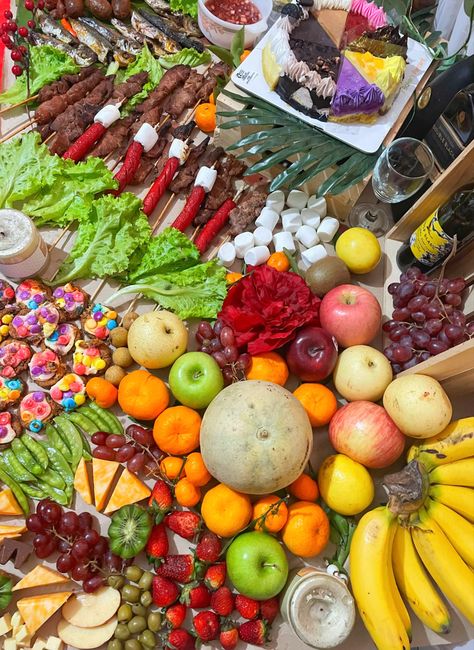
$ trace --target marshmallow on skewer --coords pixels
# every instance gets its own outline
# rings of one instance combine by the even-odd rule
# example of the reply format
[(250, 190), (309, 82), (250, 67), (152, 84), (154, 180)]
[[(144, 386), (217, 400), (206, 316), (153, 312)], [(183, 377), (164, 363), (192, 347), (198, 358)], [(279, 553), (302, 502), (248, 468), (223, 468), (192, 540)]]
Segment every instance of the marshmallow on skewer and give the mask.
[(264, 207), (255, 222), (256, 225), (267, 228), (272, 231), (275, 227), (279, 219), (279, 214), (273, 209), (269, 207)]
[(304, 247), (308, 248), (312, 247), (320, 241), (315, 229), (308, 225), (303, 225), (299, 227), (296, 233), (296, 238)]
[(285, 204), (285, 195), (282, 190), (278, 190), (271, 193), (267, 196), (266, 206), (274, 210), (278, 213), (282, 211)]
[(106, 128), (108, 128), (121, 117), (120, 112), (117, 106), (113, 105), (106, 105), (95, 114), (93, 122), (102, 124)]
[(320, 226), (321, 219), (320, 215), (314, 210), (310, 208), (304, 208), (301, 212), (302, 223), (316, 229)]
[(293, 253), (296, 249), (294, 241), (292, 236), (290, 232), (286, 231), (282, 231), (277, 233), (273, 235), (273, 242), (276, 252), (283, 252), (285, 249)]
[(301, 216), (299, 210), (292, 208), (289, 209), (285, 210), (281, 213), (283, 230), (288, 232), (295, 233), (302, 224)]
[(300, 210), (306, 207), (308, 200), (308, 195), (304, 192), (300, 190), (292, 190), (289, 194), (286, 202), (288, 207), (292, 208), (296, 208)]
[(325, 217), (327, 213), (327, 203), (324, 197), (317, 197), (313, 195), (308, 199), (307, 206), (308, 208), (312, 209), (318, 213), (321, 218)]
[(328, 254), (325, 248), (322, 244), (318, 244), (306, 250), (301, 254), (301, 258), (304, 264), (308, 267), (315, 262), (325, 258)]
[(218, 259), (224, 267), (228, 268), (234, 263), (236, 256), (236, 251), (234, 245), (230, 242), (225, 242), (219, 249), (217, 255)]
[(339, 228), (339, 224), (338, 220), (333, 217), (325, 217), (321, 222), (317, 230), (317, 234), (322, 242), (329, 242), (333, 239), (337, 232)]
[(257, 246), (250, 249), (245, 253), (244, 260), (245, 263), (250, 266), (256, 266), (260, 265), (264, 263), (268, 260), (270, 256), (270, 252), (267, 246), (261, 245), (262, 246)]
[(269, 229), (262, 226), (258, 226), (253, 233), (254, 237), (254, 241), (256, 246), (267, 246), (271, 243), (272, 239), (272, 231)]
[(242, 259), (244, 258), (246, 252), (254, 246), (254, 238), (253, 233), (247, 231), (241, 233), (235, 237), (234, 242), (236, 257)]

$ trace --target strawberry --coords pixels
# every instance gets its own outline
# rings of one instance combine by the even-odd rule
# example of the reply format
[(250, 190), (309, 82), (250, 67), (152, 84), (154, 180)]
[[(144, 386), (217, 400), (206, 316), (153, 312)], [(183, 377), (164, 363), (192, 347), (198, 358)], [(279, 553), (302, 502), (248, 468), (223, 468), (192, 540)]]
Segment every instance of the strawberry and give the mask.
[(193, 619), (194, 630), (199, 639), (204, 642), (208, 642), (216, 639), (220, 630), (220, 625), (218, 615), (211, 611), (202, 611), (195, 615)]
[(279, 613), (279, 600), (276, 596), (267, 600), (260, 602), (260, 612), (261, 618), (265, 620), (268, 624), (272, 623)]
[(211, 593), (203, 583), (194, 583), (193, 584), (185, 586), (182, 590), (180, 598), (180, 602), (184, 603), (189, 607), (195, 609), (202, 609), (207, 607), (210, 605)]
[(146, 553), (150, 564), (153, 564), (168, 554), (169, 546), (166, 529), (163, 523), (153, 526), (151, 533), (146, 546)]
[(168, 635), (165, 647), (168, 647), (174, 650), (195, 650), (195, 640), (193, 636), (188, 632), (183, 629), (179, 628), (170, 631)]
[(173, 503), (173, 496), (170, 487), (162, 479), (158, 479), (153, 488), (148, 504), (151, 508), (155, 518), (155, 523), (157, 524), (161, 523), (166, 513), (167, 513), (171, 510)]
[(227, 622), (222, 625), (221, 630), (219, 637), (219, 641), (221, 645), (224, 650), (233, 650), (237, 645), (239, 637), (237, 628), (231, 622)]
[(238, 594), (235, 599), (235, 608), (243, 618), (250, 619), (254, 619), (258, 616), (260, 607), (260, 603), (253, 599), (245, 596), (241, 594)]
[(182, 583), (188, 583), (201, 577), (203, 565), (196, 561), (193, 555), (189, 554), (176, 554), (174, 555), (167, 555), (162, 559), (162, 563), (156, 570), (157, 575)]
[(218, 614), (222, 616), (229, 616), (234, 609), (234, 598), (232, 593), (230, 589), (226, 586), (221, 586), (218, 590), (212, 593), (211, 598), (211, 608)]
[(196, 555), (198, 559), (204, 562), (213, 563), (217, 562), (218, 559), (222, 550), (222, 542), (216, 534), (210, 531), (205, 531), (201, 536), (196, 548)]
[(182, 603), (175, 603), (166, 609), (165, 617), (171, 628), (175, 629), (180, 627), (183, 623), (185, 619), (187, 611), (186, 605)]
[(226, 577), (226, 563), (222, 562), (208, 567), (204, 576), (204, 581), (207, 587), (212, 590), (216, 590), (224, 584)]
[(267, 625), (263, 620), (259, 619), (246, 622), (240, 625), (238, 632), (240, 639), (245, 642), (257, 646), (263, 646), (268, 636)]
[(176, 534), (188, 540), (193, 540), (199, 532), (202, 523), (199, 515), (190, 511), (174, 511), (166, 516), (165, 521), (165, 525)]
[(158, 607), (167, 607), (176, 601), (180, 593), (177, 585), (170, 580), (157, 575), (153, 577), (152, 590), (152, 596), (154, 604)]

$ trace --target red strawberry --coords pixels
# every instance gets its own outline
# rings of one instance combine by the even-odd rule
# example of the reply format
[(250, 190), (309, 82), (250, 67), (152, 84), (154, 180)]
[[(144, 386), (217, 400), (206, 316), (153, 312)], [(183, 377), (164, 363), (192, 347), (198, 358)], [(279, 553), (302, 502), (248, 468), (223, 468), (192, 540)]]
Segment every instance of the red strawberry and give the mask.
[(180, 598), (180, 602), (184, 603), (189, 607), (195, 609), (202, 609), (207, 607), (210, 605), (211, 593), (203, 583), (194, 583), (193, 584), (185, 586), (182, 590)]
[(181, 603), (175, 603), (166, 609), (165, 617), (171, 628), (175, 629), (180, 627), (183, 623), (185, 619), (187, 611), (186, 605)]
[(226, 586), (221, 586), (218, 590), (212, 593), (211, 598), (211, 608), (218, 614), (222, 616), (229, 616), (234, 609), (234, 598), (232, 593), (230, 589)]
[(237, 645), (239, 637), (237, 628), (231, 623), (225, 623), (222, 627), (220, 632), (219, 641), (221, 645), (224, 650), (233, 650)]
[(190, 554), (177, 554), (173, 555), (167, 555), (162, 559), (162, 563), (156, 570), (157, 575), (182, 583), (188, 583), (195, 579), (199, 579), (202, 572), (202, 565), (198, 562), (196, 562), (194, 556)]
[(245, 596), (241, 594), (238, 594), (235, 599), (235, 608), (243, 618), (250, 619), (254, 619), (258, 616), (260, 607), (260, 603), (253, 599)]
[(272, 623), (279, 613), (279, 600), (276, 596), (267, 600), (260, 602), (260, 612), (261, 618), (265, 620), (268, 624)]
[(194, 629), (199, 639), (204, 642), (215, 640), (219, 634), (220, 628), (219, 618), (213, 611), (202, 611), (195, 615), (193, 619)]
[(212, 590), (216, 590), (224, 584), (226, 577), (226, 563), (222, 562), (208, 567), (204, 576), (204, 581), (207, 587)]
[(178, 628), (170, 631), (167, 638), (166, 647), (172, 648), (174, 650), (195, 650), (195, 639), (190, 633), (183, 629)]
[(174, 511), (166, 516), (165, 521), (165, 525), (176, 534), (188, 540), (193, 540), (199, 532), (201, 525), (201, 519), (199, 515), (190, 511)]
[(148, 504), (151, 507), (157, 524), (161, 523), (166, 513), (171, 510), (173, 503), (173, 496), (170, 488), (164, 480), (158, 479), (153, 488)]
[(172, 581), (160, 576), (154, 576), (152, 586), (152, 595), (154, 604), (159, 607), (167, 607), (176, 601), (180, 593), (177, 585)]
[(150, 537), (149, 537), (146, 548), (146, 552), (149, 562), (153, 564), (168, 554), (169, 546), (166, 529), (163, 523), (153, 526)]
[(238, 632), (240, 639), (245, 642), (257, 646), (263, 646), (268, 636), (267, 626), (265, 622), (259, 619), (246, 622), (240, 625)]
[(202, 562), (214, 563), (218, 560), (222, 549), (222, 545), (221, 541), (217, 535), (210, 531), (205, 531), (201, 536), (196, 548), (196, 555)]

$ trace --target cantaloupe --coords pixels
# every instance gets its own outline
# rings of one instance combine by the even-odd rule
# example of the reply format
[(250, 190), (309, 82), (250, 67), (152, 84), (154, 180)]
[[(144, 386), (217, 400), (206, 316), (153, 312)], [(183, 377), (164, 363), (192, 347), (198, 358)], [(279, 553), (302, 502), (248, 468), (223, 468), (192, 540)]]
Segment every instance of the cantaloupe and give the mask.
[(313, 434), (309, 419), (301, 403), (287, 390), (276, 384), (268, 382), (248, 380), (232, 384), (219, 393), (209, 405), (203, 416), (200, 435), (201, 452), (207, 469), (216, 479), (238, 491), (250, 494), (268, 494), (287, 486), (299, 477), (306, 465), (312, 450)]
[(81, 458), (76, 470), (74, 480), (74, 488), (80, 495), (86, 504), (92, 504), (92, 495), (87, 468), (86, 462), (84, 458)]
[(38, 565), (26, 575), (13, 587), (12, 591), (28, 588), (43, 586), (51, 584), (58, 584), (70, 581), (68, 577), (50, 568), (40, 565)]
[(26, 597), (18, 601), (17, 606), (19, 612), (27, 627), (29, 633), (33, 636), (38, 629), (65, 603), (72, 594), (72, 592), (59, 592), (55, 593)]
[(101, 510), (104, 506), (112, 483), (116, 473), (120, 466), (117, 462), (93, 458), (93, 476), (95, 505), (97, 510)]
[(110, 513), (125, 505), (136, 503), (149, 497), (151, 493), (150, 489), (136, 477), (136, 475), (125, 469), (120, 478), (116, 486), (104, 511), (105, 514)]
[(0, 525), (0, 537), (16, 537), (22, 534), (27, 530), (26, 526), (16, 526), (4, 525)]
[(0, 492), (0, 515), (18, 515), (22, 516), (23, 512), (12, 492), (9, 488), (6, 488)]

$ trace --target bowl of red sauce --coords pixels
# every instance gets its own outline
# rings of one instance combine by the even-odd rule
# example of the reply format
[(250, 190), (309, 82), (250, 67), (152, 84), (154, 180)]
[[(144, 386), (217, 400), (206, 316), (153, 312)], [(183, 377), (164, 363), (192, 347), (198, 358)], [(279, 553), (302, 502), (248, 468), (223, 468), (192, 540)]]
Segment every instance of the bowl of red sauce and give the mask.
[(272, 0), (198, 0), (198, 23), (202, 32), (210, 42), (229, 49), (235, 33), (243, 27), (245, 28), (245, 48), (252, 47), (258, 37), (267, 30), (267, 21), (272, 9)]

